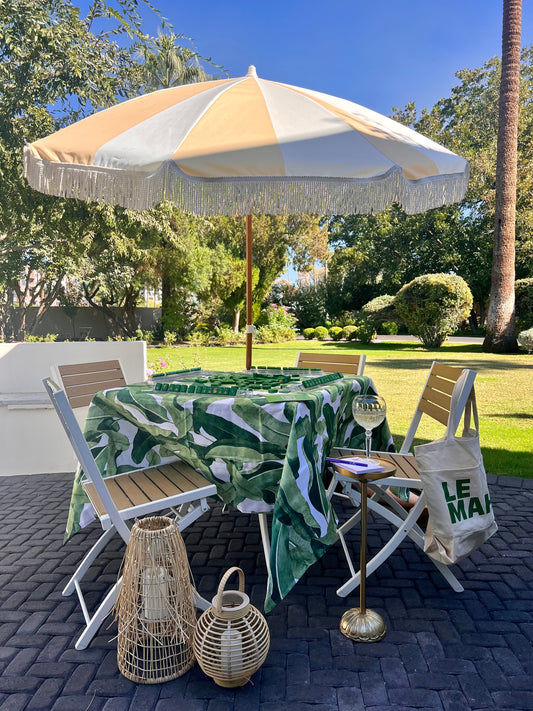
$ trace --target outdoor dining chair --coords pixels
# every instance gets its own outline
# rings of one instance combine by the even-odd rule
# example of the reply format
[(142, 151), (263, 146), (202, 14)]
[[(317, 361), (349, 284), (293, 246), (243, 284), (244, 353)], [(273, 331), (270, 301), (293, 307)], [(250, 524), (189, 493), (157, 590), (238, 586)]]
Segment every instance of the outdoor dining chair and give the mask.
[(366, 359), (366, 355), (362, 354), (351, 354), (334, 352), (330, 353), (321, 353), (299, 352), (297, 356), (296, 365), (297, 368), (318, 368), (327, 373), (342, 372), (345, 376), (363, 375)]
[[(405, 439), (398, 453), (372, 452), (380, 458), (391, 461), (396, 467), (395, 475), (367, 484), (373, 495), (368, 500), (368, 510), (390, 522), (396, 529), (394, 534), (366, 565), (367, 577), (375, 571), (396, 549), (408, 537), (423, 550), (424, 546), (424, 532), (417, 523), (426, 505), (423, 484), (419, 476), (415, 457), (411, 452), (412, 444), (423, 416), (436, 421), (445, 427), (452, 416), (453, 432), (457, 430), (473, 387), (476, 375), (475, 371), (433, 362)], [(335, 469), (328, 488), (328, 495), (331, 499), (339, 485), (344, 496), (349, 498), (357, 509), (356, 513), (339, 527), (338, 533), (350, 571), (350, 578), (336, 591), (339, 596), (344, 597), (360, 584), (360, 571), (355, 569), (345, 537), (349, 530), (360, 522), (360, 489), (356, 481)], [(463, 592), (462, 586), (448, 566), (429, 558), (456, 592)], [(404, 504), (391, 492), (390, 487), (402, 487), (415, 494), (415, 503), (411, 506)], [(365, 456), (361, 450), (338, 448), (332, 451), (332, 457)], [(453, 388), (458, 388), (455, 408), (451, 412)], [(459, 380), (464, 372), (466, 377)]]
[[(120, 368), (91, 364), (58, 367), (65, 387), (60, 387), (50, 377), (43, 380), (44, 386), (73, 448), (86, 479), (83, 484), (83, 488), (93, 506), (103, 531), (100, 537), (85, 556), (62, 592), (65, 597), (77, 592), (85, 621), (85, 628), (75, 644), (77, 650), (86, 648), (113, 607), (120, 589), (121, 578), (113, 585), (93, 614), (89, 612), (80, 583), (98, 557), (117, 532), (127, 545), (130, 537), (130, 526), (138, 517), (171, 510), (181, 531), (210, 509), (206, 498), (216, 495), (216, 486), (208, 482), (192, 468), (180, 460), (139, 471), (103, 478), (87, 443), (70, 402), (70, 397), (78, 405), (84, 404), (97, 392), (108, 387), (115, 387), (125, 384), (120, 365), (116, 362)], [(198, 595), (196, 605), (205, 610), (210, 604)]]

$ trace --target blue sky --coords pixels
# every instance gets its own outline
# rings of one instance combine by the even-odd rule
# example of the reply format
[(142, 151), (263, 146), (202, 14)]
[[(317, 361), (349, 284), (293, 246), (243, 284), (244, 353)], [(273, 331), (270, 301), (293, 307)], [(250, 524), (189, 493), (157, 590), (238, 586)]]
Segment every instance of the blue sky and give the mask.
[[(373, 0), (269, 0), (262, 2), (251, 0), (209, 0), (181, 2), (177, 0), (152, 0), (154, 4), (173, 25), (175, 31), (193, 38), (195, 49), (224, 66), (233, 77), (244, 76), (250, 64), (256, 65), (259, 76), (339, 96), (389, 115), (393, 106), (401, 107), (414, 100), (418, 110), (429, 108), (442, 97), (449, 96), (451, 88), (458, 83), (454, 73), (460, 69), (478, 67), (501, 50), (502, 0)], [(522, 45), (533, 45), (533, 2), (527, 0), (523, 3)], [(152, 14), (143, 11), (146, 21), (143, 29), (152, 34), (157, 33), (158, 21)]]

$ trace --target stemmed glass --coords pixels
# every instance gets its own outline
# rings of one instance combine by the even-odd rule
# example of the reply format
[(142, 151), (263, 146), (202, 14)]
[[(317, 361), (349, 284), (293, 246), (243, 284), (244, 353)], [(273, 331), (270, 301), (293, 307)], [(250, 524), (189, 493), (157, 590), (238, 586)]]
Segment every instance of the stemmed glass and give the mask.
[(364, 428), (366, 436), (365, 442), (366, 452), (366, 458), (370, 459), (372, 433), (372, 429), (376, 427), (384, 421), (386, 414), (386, 404), (384, 399), (378, 395), (370, 394), (363, 394), (355, 397), (353, 401), (352, 410), (354, 418), (357, 424)]

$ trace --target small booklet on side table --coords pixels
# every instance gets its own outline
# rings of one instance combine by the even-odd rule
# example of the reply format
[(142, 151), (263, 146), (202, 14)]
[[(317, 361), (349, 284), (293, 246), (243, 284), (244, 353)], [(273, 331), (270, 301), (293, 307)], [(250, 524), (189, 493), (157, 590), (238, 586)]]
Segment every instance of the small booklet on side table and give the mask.
[(353, 457), (344, 459), (342, 458), (333, 458), (327, 457), (326, 461), (356, 474), (368, 474), (376, 472), (382, 472), (386, 470), (378, 461), (359, 457)]

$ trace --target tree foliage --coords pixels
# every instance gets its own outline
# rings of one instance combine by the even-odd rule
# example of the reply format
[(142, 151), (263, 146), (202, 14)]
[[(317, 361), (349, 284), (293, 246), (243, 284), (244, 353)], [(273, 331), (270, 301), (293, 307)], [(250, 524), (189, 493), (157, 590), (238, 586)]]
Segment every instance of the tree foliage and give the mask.
[[(469, 285), (483, 320), (490, 293), (495, 201), (496, 143), (498, 120), (498, 99), (501, 65), (499, 58), (491, 58), (481, 68), (460, 70), (456, 75), (459, 81), (448, 97), (442, 99), (430, 110), (423, 110), (419, 116), (414, 103), (393, 110), (394, 118), (468, 159), (470, 164), (471, 178), (465, 198), (460, 204), (430, 211), (421, 215), (407, 216), (396, 205), (377, 215), (334, 216), (329, 225), (331, 241), (334, 251), (328, 270), (331, 297), (327, 310), (333, 315), (337, 309), (357, 309), (374, 297), (386, 293), (395, 293), (403, 285), (417, 276), (428, 273), (449, 272), (461, 276)], [(533, 110), (533, 47), (522, 49), (519, 123), (518, 130), (518, 174), (516, 236), (516, 273), (521, 278), (533, 276)]]
[(470, 313), (473, 301), (471, 293), (465, 281), (460, 277), (447, 274), (428, 274), (416, 278), (404, 286), (397, 294), (394, 301), (396, 310), (405, 323), (411, 334), (417, 336), (426, 348), (438, 348), (444, 341)]
[[(46, 135), (100, 107), (111, 105), (120, 98), (134, 93), (138, 85), (137, 65), (128, 47), (121, 46), (117, 40), (119, 35), (141, 36), (137, 3), (121, 0), (111, 3), (95, 0), (84, 18), (70, 0), (3, 0), (0, 4), (0, 179), (3, 187), (0, 193), (0, 306), (3, 337), (20, 338), (27, 325), (25, 307), (39, 301), (41, 314), (64, 290), (63, 282), (66, 276), (80, 276), (80, 270), (87, 259), (92, 241), (100, 237), (104, 239), (102, 216), (97, 206), (74, 200), (63, 200), (41, 194), (29, 188), (23, 176), (22, 151), (24, 144)], [(21, 300), (17, 312), (13, 311), (13, 293)], [(93, 24), (98, 24), (100, 29), (92, 31)], [(32, 272), (37, 278), (30, 282)]]

